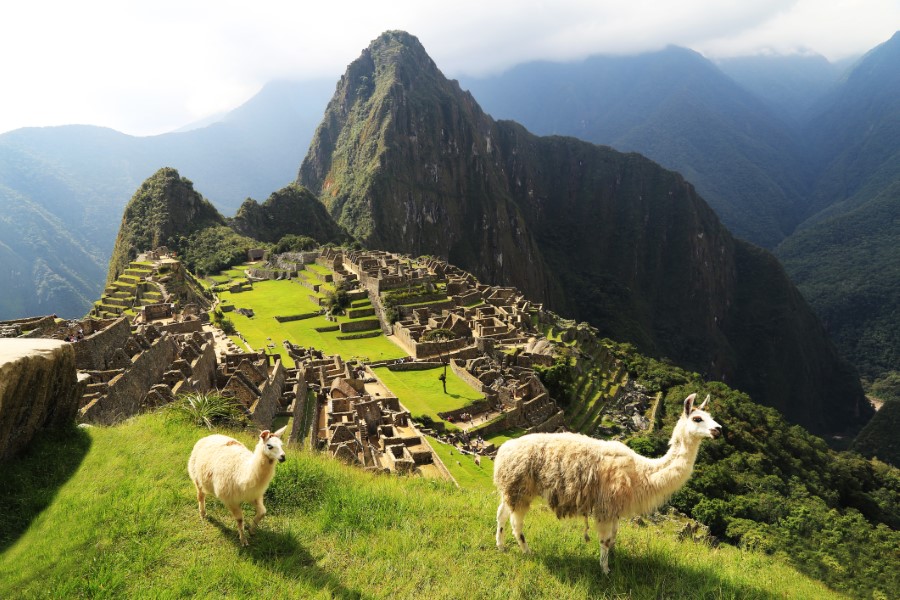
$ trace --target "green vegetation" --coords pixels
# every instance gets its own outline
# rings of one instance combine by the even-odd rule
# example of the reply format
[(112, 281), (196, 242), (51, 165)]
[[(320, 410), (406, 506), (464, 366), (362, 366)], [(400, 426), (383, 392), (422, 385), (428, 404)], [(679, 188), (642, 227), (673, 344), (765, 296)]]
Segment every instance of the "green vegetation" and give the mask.
[(604, 342), (627, 366), (630, 375), (654, 393), (663, 391), (665, 400), (659, 411), (663, 425), (635, 443), (643, 451), (654, 449), (659, 456), (665, 452), (667, 436), (687, 393), (712, 394), (711, 412), (724, 428), (724, 438), (703, 444), (692, 479), (671, 500), (672, 505), (708, 525), (714, 535), (740, 547), (759, 550), (780, 557), (812, 577), (820, 579), (838, 591), (861, 597), (888, 597), (891, 589), (900, 589), (900, 570), (892, 559), (900, 542), (900, 471), (878, 461), (870, 461), (852, 453), (833, 451), (821, 440), (800, 427), (788, 425), (777, 411), (754, 403), (749, 397), (720, 383), (705, 383), (699, 376), (634, 353), (629, 346)]
[(800, 230), (777, 249), (778, 255), (804, 295), (825, 323), (834, 342), (867, 380), (874, 381), (897, 369), (900, 359), (900, 265), (900, 228), (897, 223), (897, 207), (900, 200), (900, 181), (863, 205)]
[(435, 438), (428, 437), (428, 442), (461, 488), (489, 492), (493, 489), (492, 475), (493, 471), (493, 459), (482, 457), (480, 466), (476, 465), (471, 455), (463, 455), (453, 446), (446, 444)]
[(241, 426), (248, 422), (246, 411), (239, 401), (213, 392), (203, 393), (193, 392), (180, 395), (174, 402), (166, 407), (167, 411), (175, 418), (182, 419), (194, 425), (211, 429), (215, 426)]
[(310, 237), (292, 234), (286, 234), (277, 242), (273, 248), (273, 254), (279, 254), (289, 252), (295, 252), (311, 250), (318, 246), (318, 242)]
[(277, 244), (281, 247), (277, 252), (302, 250), (314, 247), (319, 243), (336, 242), (341, 243), (349, 241), (349, 237), (332, 219), (325, 208), (311, 192), (298, 184), (293, 183), (269, 195), (266, 201), (261, 204), (248, 198), (239, 208), (234, 218), (228, 220), (229, 226), (239, 234), (270, 244)]
[(869, 388), (869, 393), (878, 401), (883, 403), (880, 409), (872, 419), (853, 441), (852, 449), (868, 457), (876, 457), (895, 466), (900, 466), (900, 438), (897, 434), (900, 429), (900, 372), (892, 371), (874, 383)]
[[(196, 440), (209, 432), (148, 414), (117, 427), (98, 428), (39, 438), (25, 457), (5, 468), (0, 500), (0, 598), (143, 597), (254, 597), (266, 589), (288, 598), (536, 598), (717, 598), (766, 599), (776, 597), (834, 598), (835, 594), (762, 553), (677, 540), (678, 521), (640, 527), (625, 523), (620, 531), (609, 577), (599, 575), (597, 542), (583, 543), (579, 520), (557, 521), (549, 511), (537, 506), (527, 521), (534, 555), (522, 556), (507, 539), (508, 553), (497, 552), (493, 538), (496, 498), (486, 487), (456, 489), (452, 484), (416, 478), (378, 477), (290, 447), (266, 495), (268, 514), (246, 549), (238, 545), (233, 518), (215, 498), (207, 500), (208, 522), (199, 520), (193, 486), (187, 478), (185, 463)], [(22, 511), (19, 499), (44, 498), (41, 511)], [(255, 435), (225, 431), (252, 447)]]
[[(275, 344), (275, 352), (282, 352), (281, 342), (286, 339), (297, 345), (316, 348), (328, 354), (338, 354), (347, 359), (354, 357), (365, 357), (372, 361), (406, 357), (406, 353), (385, 336), (352, 340), (339, 340), (340, 331), (320, 332), (315, 329), (337, 325), (322, 316), (280, 323), (273, 317), (294, 314), (317, 312), (322, 308), (310, 299), (312, 291), (294, 281), (287, 280), (254, 282), (253, 289), (241, 293), (219, 292), (220, 299), (228, 301), (238, 308), (252, 308), (256, 316), (249, 318), (236, 312), (228, 313), (234, 326), (248, 341), (253, 349), (264, 349), (271, 343)], [(337, 317), (338, 322), (348, 321), (346, 316)]]
[(182, 249), (183, 255), (182, 260), (190, 270), (202, 276), (211, 273), (216, 273), (246, 262), (249, 249), (264, 247), (261, 243), (253, 239), (237, 234), (226, 226), (207, 227), (191, 234), (188, 239), (182, 241), (177, 245)]
[(412, 371), (391, 371), (385, 367), (381, 367), (374, 370), (384, 384), (398, 397), (400, 401), (411, 413), (416, 420), (427, 417), (436, 423), (442, 423), (449, 429), (455, 428), (452, 424), (445, 422), (437, 413), (461, 408), (478, 400), (482, 400), (484, 396), (473, 389), (448, 368), (446, 375), (446, 383), (447, 393), (445, 394), (438, 376), (444, 372), (443, 367), (436, 367), (432, 369)]

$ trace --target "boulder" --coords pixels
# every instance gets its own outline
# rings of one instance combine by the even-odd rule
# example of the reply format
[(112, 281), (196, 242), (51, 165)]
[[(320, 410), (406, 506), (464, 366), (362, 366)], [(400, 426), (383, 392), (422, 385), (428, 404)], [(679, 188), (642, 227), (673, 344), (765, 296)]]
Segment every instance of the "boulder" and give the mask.
[(72, 344), (58, 340), (35, 338), (27, 339), (0, 339), (0, 460), (9, 459), (21, 452), (39, 431), (49, 428), (61, 427), (74, 422), (80, 398), (87, 382), (87, 375), (80, 381), (75, 368), (75, 353)]

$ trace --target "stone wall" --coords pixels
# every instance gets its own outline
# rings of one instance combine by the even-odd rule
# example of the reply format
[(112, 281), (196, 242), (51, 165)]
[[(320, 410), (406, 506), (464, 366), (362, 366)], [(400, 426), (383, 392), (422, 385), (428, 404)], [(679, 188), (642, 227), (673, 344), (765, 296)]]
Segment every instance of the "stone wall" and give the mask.
[(166, 332), (147, 349), (136, 356), (131, 367), (110, 381), (107, 394), (96, 399), (81, 409), (80, 420), (84, 422), (108, 425), (117, 423), (139, 412), (145, 395), (152, 386), (162, 380), (164, 374), (178, 355), (177, 345), (172, 336)]
[(297, 383), (294, 386), (294, 404), (292, 418), (292, 428), (288, 439), (289, 443), (296, 444), (305, 436), (314, 436), (314, 432), (307, 431), (303, 431), (303, 425), (306, 418), (306, 409), (308, 402), (309, 387), (305, 379), (298, 377)]
[(86, 376), (83, 381), (76, 376), (75, 353), (71, 344), (62, 341), (45, 339), (2, 339), (0, 343), (0, 461), (7, 460), (20, 453), (40, 431), (72, 423), (77, 413), (78, 403), (86, 385)]
[(83, 371), (96, 370), (107, 370), (114, 361), (116, 350), (125, 346), (127, 341), (131, 336), (131, 327), (127, 318), (121, 317), (106, 328), (89, 335), (74, 343), (76, 368)]
[(443, 363), (439, 362), (417, 361), (413, 362), (403, 362), (386, 364), (389, 371), (416, 371), (434, 369), (443, 366)]
[(344, 322), (340, 323), (340, 331), (343, 333), (348, 333), (364, 331), (381, 328), (378, 319), (361, 319), (363, 320)]
[(157, 329), (175, 334), (185, 334), (203, 331), (202, 330), (203, 324), (200, 319), (185, 321), (163, 325), (155, 325)]
[(277, 360), (271, 374), (267, 380), (259, 386), (260, 396), (251, 410), (253, 422), (262, 429), (267, 429), (271, 428), (276, 413), (279, 409), (286, 376), (285, 370), (280, 360)]

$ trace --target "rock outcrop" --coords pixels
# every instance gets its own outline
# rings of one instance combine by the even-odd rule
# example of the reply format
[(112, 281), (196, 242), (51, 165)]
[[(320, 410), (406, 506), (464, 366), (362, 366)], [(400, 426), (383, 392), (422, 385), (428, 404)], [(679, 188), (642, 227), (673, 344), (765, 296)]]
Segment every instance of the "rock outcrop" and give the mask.
[(56, 340), (38, 338), (32, 339), (0, 339), (0, 461), (8, 459), (21, 452), (41, 430), (73, 424), (83, 388), (78, 381), (75, 363), (75, 353), (70, 343)]

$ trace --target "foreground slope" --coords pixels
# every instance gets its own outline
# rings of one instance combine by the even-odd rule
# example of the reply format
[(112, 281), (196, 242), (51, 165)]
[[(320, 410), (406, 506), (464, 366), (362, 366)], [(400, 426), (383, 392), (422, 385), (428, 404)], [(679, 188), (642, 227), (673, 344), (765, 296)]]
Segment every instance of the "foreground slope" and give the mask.
[[(98, 596), (119, 597), (219, 596), (250, 597), (267, 588), (289, 598), (505, 598), (513, 597), (604, 598), (715, 597), (719, 598), (838, 597), (820, 584), (810, 580), (771, 557), (724, 546), (714, 550), (702, 543), (676, 541), (676, 522), (642, 527), (623, 523), (607, 578), (598, 572), (596, 540), (584, 544), (579, 520), (557, 521), (547, 509), (537, 506), (529, 519), (533, 556), (524, 556), (514, 549), (500, 554), (494, 546), (493, 533), (496, 500), (490, 488), (458, 489), (449, 484), (413, 478), (376, 477), (290, 447), (267, 495), (268, 514), (248, 548), (239, 547), (232, 518), (218, 501), (208, 501), (209, 523), (201, 522), (185, 466), (191, 447), (206, 431), (167, 421), (159, 415), (149, 415), (118, 427), (89, 429), (44, 439), (14, 469), (0, 496), (3, 524), (0, 546), (0, 596), (17, 598)], [(251, 436), (237, 434), (245, 444), (253, 444)], [(38, 468), (53, 463), (57, 469)]]
[(534, 136), (513, 122), (492, 120), (456, 83), (445, 79), (414, 36), (401, 32), (387, 32), (373, 42), (344, 74), (299, 172), (298, 181), (318, 194), (336, 220), (369, 247), (442, 256), (491, 284), (511, 284), (560, 313), (598, 325), (602, 335), (635, 343), (642, 351), (669, 358), (709, 376), (730, 382), (817, 432), (834, 432), (864, 421), (868, 415), (858, 380), (834, 349), (813, 314), (772, 256), (734, 239), (687, 181), (637, 154), (626, 155), (570, 138)]

